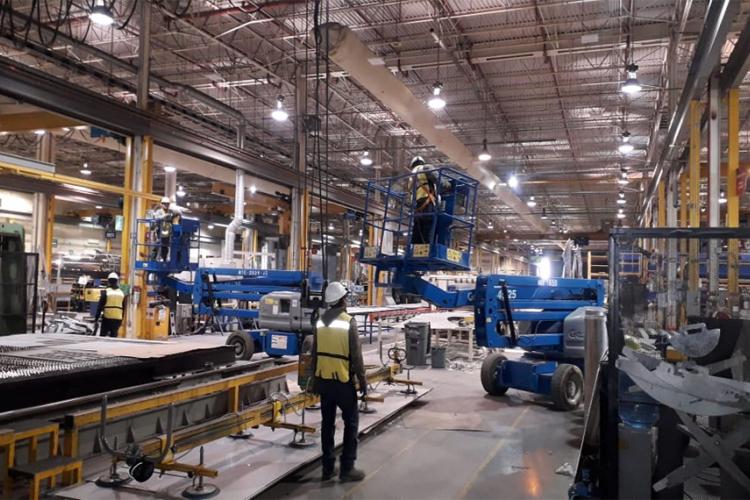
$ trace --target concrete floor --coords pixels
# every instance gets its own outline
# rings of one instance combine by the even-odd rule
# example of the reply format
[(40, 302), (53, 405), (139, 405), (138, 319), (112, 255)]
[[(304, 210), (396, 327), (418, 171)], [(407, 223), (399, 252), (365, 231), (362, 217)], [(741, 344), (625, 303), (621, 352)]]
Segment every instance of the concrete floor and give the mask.
[(319, 482), (321, 471), (319, 461), (267, 490), (260, 498), (407, 498), (411, 499), (466, 498), (565, 498), (571, 478), (554, 473), (565, 461), (575, 465), (582, 424), (582, 411), (565, 413), (552, 410), (547, 402), (530, 394), (512, 390), (505, 396), (497, 398), (487, 396), (480, 384), (478, 371), (469, 372), (425, 369), (412, 370), (412, 378), (422, 380), (434, 390), (394, 419), (361, 440), (357, 466), (367, 472), (367, 478), (360, 483)]

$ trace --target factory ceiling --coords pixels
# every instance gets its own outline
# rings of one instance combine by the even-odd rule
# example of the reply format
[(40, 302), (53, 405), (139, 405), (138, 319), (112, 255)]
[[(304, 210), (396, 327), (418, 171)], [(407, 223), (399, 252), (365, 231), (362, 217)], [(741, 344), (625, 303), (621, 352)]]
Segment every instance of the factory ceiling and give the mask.
[[(367, 1), (330, 0), (321, 3), (320, 22), (335, 22), (349, 27), (376, 56), (370, 63), (387, 67), (420, 100), (427, 103), (437, 82), (447, 105), (435, 112), (441, 127), (452, 132), (470, 151), (479, 154), (485, 141), (492, 157), (481, 166), (505, 182), (513, 175), (520, 181), (515, 193), (554, 231), (597, 232), (616, 222), (618, 190), (626, 193), (625, 223), (635, 223), (653, 161), (662, 148), (668, 121), (678, 102), (709, 1), (662, 0), (387, 0)], [(270, 117), (280, 95), (286, 110), (293, 114), (296, 82), (306, 82), (308, 114), (318, 113), (328, 133), (323, 139), (331, 185), (359, 192), (367, 179), (404, 172), (411, 157), (418, 154), (436, 164), (448, 163), (447, 157), (336, 65), (316, 60), (313, 32), (315, 2), (295, 1), (164, 0), (151, 2), (151, 110), (184, 127), (234, 144), (238, 120), (246, 120), (247, 150), (285, 168), (294, 165), (295, 117), (279, 123)], [(106, 29), (90, 23), (84, 2), (47, 3), (49, 10), (33, 8), (32, 0), (14, 0), (0, 27), (0, 54), (124, 103), (135, 101), (141, 17), (134, 0), (114, 0), (115, 26)], [(503, 230), (538, 232), (489, 191), (480, 197), (481, 230), (502, 239)], [(750, 4), (742, 0), (722, 57), (727, 60)], [(631, 95), (623, 93), (627, 64), (636, 64), (641, 91)], [(115, 182), (122, 159), (111, 151), (94, 151), (91, 156), (118, 165), (111, 171)], [(618, 151), (623, 132), (629, 132), (633, 151), (626, 156)], [(365, 167), (360, 160), (365, 151), (375, 162)], [(742, 134), (741, 152), (746, 156), (748, 134)], [(329, 89), (327, 98), (315, 99), (323, 87)], [(742, 123), (746, 122), (748, 106), (742, 101)], [(75, 154), (64, 146), (60, 158)], [(617, 183), (625, 169), (628, 183)]]

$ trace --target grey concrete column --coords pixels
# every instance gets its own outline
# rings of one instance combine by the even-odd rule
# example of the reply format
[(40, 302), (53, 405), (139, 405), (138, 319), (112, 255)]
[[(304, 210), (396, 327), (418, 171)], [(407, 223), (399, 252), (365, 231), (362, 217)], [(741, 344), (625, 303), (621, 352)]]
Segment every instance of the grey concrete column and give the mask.
[[(709, 212), (709, 227), (720, 227), (720, 168), (721, 146), (720, 136), (721, 132), (720, 126), (721, 120), (720, 114), (721, 100), (718, 77), (716, 75), (711, 78), (709, 86), (709, 120), (708, 127), (709, 144), (708, 148), (709, 172), (708, 204)], [(709, 294), (717, 294), (719, 286), (719, 271), (718, 254), (720, 242), (716, 240), (710, 240), (709, 249)]]

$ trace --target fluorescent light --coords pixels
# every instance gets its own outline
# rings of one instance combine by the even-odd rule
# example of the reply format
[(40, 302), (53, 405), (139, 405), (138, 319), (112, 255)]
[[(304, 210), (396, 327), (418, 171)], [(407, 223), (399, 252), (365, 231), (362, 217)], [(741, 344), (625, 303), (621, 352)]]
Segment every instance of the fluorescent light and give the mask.
[(512, 188), (513, 189), (517, 188), (519, 184), (519, 180), (518, 179), (515, 175), (511, 175), (508, 180), (507, 182), (508, 186)]
[(42, 129), (38, 129), (34, 131), (34, 135), (35, 134), (39, 136), (42, 136), (46, 134), (46, 130)]
[(103, 206), (99, 205), (97, 205), (94, 207), (98, 210), (104, 209), (103, 208)]
[(626, 200), (623, 198), (618, 198), (616, 201), (617, 204), (620, 205), (624, 205), (626, 204)]
[(440, 96), (442, 88), (442, 84), (437, 82), (433, 85), (432, 96), (428, 101), (428, 105), (430, 109), (437, 110), (443, 109), (446, 105), (446, 101)]
[(70, 128), (68, 127), (63, 127), (60, 129), (64, 132), (70, 132)]
[(364, 166), (370, 166), (374, 163), (372, 159), (369, 155), (369, 151), (364, 151), (362, 155), (360, 160), (360, 164)]
[(170, 165), (167, 165), (163, 167), (164, 172), (171, 173), (176, 171), (176, 169), (175, 167)]
[(276, 109), (273, 110), (271, 114), (272, 119), (279, 122), (285, 122), (288, 118), (288, 113), (283, 109), (283, 105), (284, 97), (282, 96), (278, 96), (276, 104)]
[(214, 229), (215, 226), (212, 224), (208, 224), (207, 229), (211, 230)]
[(527, 202), (527, 206), (528, 206), (531, 208), (535, 207), (537, 204), (535, 200), (534, 196), (531, 196)]
[(85, 176), (87, 176), (91, 175), (92, 171), (91, 170), (87, 168), (84, 168), (80, 170), (80, 173)]
[(109, 7), (104, 4), (104, 0), (97, 0), (95, 5), (94, 5), (89, 13), (89, 17), (92, 22), (97, 25), (106, 27), (107, 26), (111, 26), (114, 22), (114, 17)]

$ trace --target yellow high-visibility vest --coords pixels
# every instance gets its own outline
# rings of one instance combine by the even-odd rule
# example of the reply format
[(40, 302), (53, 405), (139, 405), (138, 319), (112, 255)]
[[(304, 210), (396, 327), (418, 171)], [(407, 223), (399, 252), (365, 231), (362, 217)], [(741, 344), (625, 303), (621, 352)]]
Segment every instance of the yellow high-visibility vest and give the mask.
[(416, 173), (416, 178), (417, 186), (416, 191), (417, 209), (420, 210), (424, 209), (428, 203), (435, 203), (436, 199), (434, 190), (431, 186), (430, 180), (428, 174), (424, 171), (429, 169), (424, 165), (420, 165), (414, 168), (413, 172)]
[(123, 320), (123, 306), (125, 295), (122, 290), (118, 288), (116, 289), (108, 288), (106, 291), (106, 299), (103, 312), (104, 319)]
[(350, 381), (349, 344), (349, 332), (351, 316), (343, 312), (327, 326), (319, 319), (316, 326), (316, 376), (322, 379), (346, 382)]

